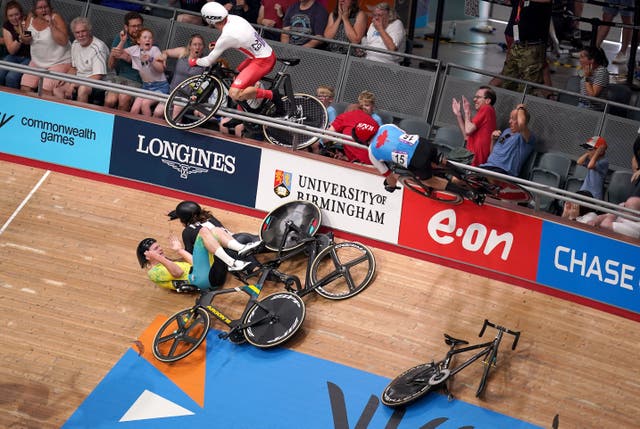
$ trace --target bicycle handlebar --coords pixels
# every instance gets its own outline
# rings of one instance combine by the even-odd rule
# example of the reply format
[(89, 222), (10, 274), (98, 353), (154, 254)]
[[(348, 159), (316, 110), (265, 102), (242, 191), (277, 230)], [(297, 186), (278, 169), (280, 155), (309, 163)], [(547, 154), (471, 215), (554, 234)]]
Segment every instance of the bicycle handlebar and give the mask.
[(495, 324), (491, 322), (487, 319), (485, 319), (483, 325), (479, 334), (479, 337), (482, 337), (488, 325), (489, 326), (494, 328), (499, 331), (498, 335), (500, 338), (502, 333), (506, 333), (510, 334), (514, 336), (514, 340), (512, 344), (512, 350), (516, 350), (515, 349), (519, 340), (520, 335), (520, 331), (513, 331), (505, 327)]

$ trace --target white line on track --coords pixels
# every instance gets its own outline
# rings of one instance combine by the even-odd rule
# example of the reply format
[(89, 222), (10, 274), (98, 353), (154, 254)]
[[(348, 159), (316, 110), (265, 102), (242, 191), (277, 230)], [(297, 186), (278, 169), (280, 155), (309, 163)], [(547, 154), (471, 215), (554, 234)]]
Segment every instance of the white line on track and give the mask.
[(0, 235), (5, 231), (13, 220), (26, 204), (31, 198), (46, 179), (50, 173), (48, 169), (29, 193), (4, 224), (0, 229)]

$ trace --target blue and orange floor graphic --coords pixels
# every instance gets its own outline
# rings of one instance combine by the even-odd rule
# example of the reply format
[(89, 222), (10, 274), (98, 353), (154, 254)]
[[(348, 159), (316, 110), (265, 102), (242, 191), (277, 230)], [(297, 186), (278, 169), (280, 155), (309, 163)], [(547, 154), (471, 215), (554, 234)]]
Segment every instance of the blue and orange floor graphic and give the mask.
[(128, 350), (64, 425), (62, 429), (105, 429), (109, 428), (168, 429), (211, 427), (246, 429), (407, 429), (537, 428), (531, 424), (457, 400), (448, 401), (445, 395), (433, 393), (403, 411), (390, 409), (378, 402), (378, 396), (389, 380), (383, 377), (283, 348), (263, 350), (247, 345), (236, 345), (218, 338), (214, 330), (210, 331), (205, 343), (189, 357), (172, 364), (159, 363), (151, 354), (151, 340), (164, 318), (159, 316), (139, 339), (138, 346)]

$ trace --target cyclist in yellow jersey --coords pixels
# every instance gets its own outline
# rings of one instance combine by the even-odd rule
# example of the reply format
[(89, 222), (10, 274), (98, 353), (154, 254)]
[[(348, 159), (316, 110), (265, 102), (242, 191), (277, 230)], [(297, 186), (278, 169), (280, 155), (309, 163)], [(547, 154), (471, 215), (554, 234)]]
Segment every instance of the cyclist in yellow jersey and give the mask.
[[(188, 285), (189, 281), (189, 274), (192, 267), (191, 263), (184, 260), (172, 260), (166, 257), (162, 248), (154, 238), (145, 238), (139, 244), (137, 248), (137, 257), (140, 264), (141, 268), (147, 268), (147, 274), (150, 280), (160, 287), (179, 292), (191, 292), (199, 289)], [(180, 241), (177, 237), (170, 237), (172, 249), (179, 254), (186, 253)], [(184, 259), (190, 260), (190, 254), (188, 257)]]

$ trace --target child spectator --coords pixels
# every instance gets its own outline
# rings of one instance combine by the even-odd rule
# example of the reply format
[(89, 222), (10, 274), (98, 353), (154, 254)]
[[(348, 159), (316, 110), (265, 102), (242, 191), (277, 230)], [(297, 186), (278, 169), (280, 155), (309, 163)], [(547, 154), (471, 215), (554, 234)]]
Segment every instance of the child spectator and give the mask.
[(603, 137), (595, 136), (590, 138), (587, 142), (580, 145), (588, 151), (580, 156), (576, 162), (579, 165), (584, 165), (589, 169), (580, 190), (588, 191), (597, 199), (603, 199), (604, 193), (604, 183), (609, 167), (609, 162), (606, 156), (607, 143)]

